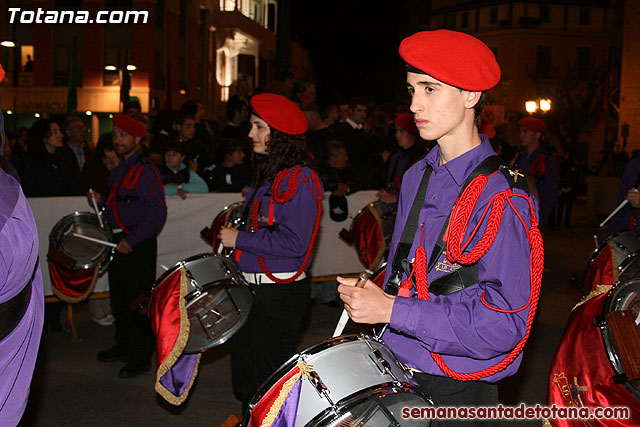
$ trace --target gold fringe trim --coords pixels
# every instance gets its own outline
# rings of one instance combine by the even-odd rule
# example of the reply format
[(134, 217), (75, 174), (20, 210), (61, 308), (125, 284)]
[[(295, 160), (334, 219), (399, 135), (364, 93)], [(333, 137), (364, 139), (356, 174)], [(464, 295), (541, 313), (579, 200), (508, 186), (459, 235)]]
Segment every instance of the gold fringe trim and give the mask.
[(272, 405), (269, 411), (263, 420), (260, 427), (270, 427), (274, 422), (291, 390), (295, 384), (300, 378), (301, 376), (306, 377), (312, 369), (312, 366), (307, 364), (300, 360), (297, 365), (299, 372), (293, 376), (283, 384), (283, 386), (279, 393), (278, 397)]
[(542, 426), (545, 427), (553, 427), (548, 419), (544, 418), (542, 420)]
[(167, 402), (177, 406), (183, 403), (186, 399), (198, 373), (198, 368), (202, 354), (198, 354), (195, 366), (194, 371), (187, 387), (182, 395), (178, 396), (175, 395), (161, 384), (160, 380), (175, 364), (186, 346), (190, 332), (190, 324), (186, 307), (187, 282), (185, 270), (181, 268), (179, 308), (180, 312), (180, 328), (178, 337), (174, 346), (170, 353), (162, 364), (157, 369), (155, 389)]
[(619, 257), (618, 252), (612, 244), (610, 242), (610, 249), (612, 261), (612, 269), (613, 283), (617, 283), (619, 280), (619, 275), (617, 266), (619, 265)]
[(604, 293), (606, 293), (610, 291), (613, 286), (611, 285), (597, 285), (595, 289), (585, 296), (573, 307), (571, 311), (575, 310), (578, 307), (591, 299), (592, 299)]
[(89, 286), (85, 292), (85, 293), (77, 297), (72, 297), (64, 294), (59, 290), (52, 284), (51, 288), (54, 295), (61, 300), (65, 302), (73, 304), (73, 303), (77, 303), (87, 298), (93, 291), (95, 287), (96, 282), (99, 275), (99, 266), (96, 266), (94, 274)]

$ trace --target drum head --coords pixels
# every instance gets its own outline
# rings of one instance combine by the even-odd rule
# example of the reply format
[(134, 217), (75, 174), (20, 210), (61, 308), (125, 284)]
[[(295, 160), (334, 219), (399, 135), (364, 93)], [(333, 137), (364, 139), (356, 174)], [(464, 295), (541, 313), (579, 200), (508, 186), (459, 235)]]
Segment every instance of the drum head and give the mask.
[(403, 418), (403, 408), (422, 408), (434, 405), (414, 387), (405, 385), (387, 385), (382, 387), (377, 387), (367, 390), (360, 391), (349, 397), (337, 403), (337, 412), (330, 408), (311, 421), (307, 426), (370, 426), (374, 427), (401, 426), (430, 426), (430, 420), (425, 418)]
[(73, 235), (75, 233), (102, 240), (108, 241), (112, 241), (112, 233), (110, 228), (103, 220), (103, 227), (100, 227), (100, 223), (97, 216), (93, 213), (85, 212), (76, 212), (66, 216), (56, 223), (49, 236), (49, 244), (51, 248), (58, 250), (70, 257), (76, 262), (74, 269), (88, 269), (100, 264), (101, 271), (105, 271), (111, 258), (112, 250), (110, 247), (88, 241)]
[(231, 259), (208, 253), (193, 256), (176, 264), (159, 278), (154, 286), (158, 286), (178, 268), (185, 268), (187, 277), (188, 294), (185, 296), (187, 313), (190, 323), (190, 333), (188, 341), (183, 352), (187, 354), (201, 352), (224, 343), (242, 327), (248, 318), (253, 299), (250, 288)]
[[(603, 307), (603, 315), (613, 311), (630, 310), (634, 317), (638, 317), (640, 310), (640, 278), (636, 278), (625, 283), (619, 285), (612, 289)], [(621, 361), (617, 353), (608, 327), (601, 327), (601, 332), (605, 349), (608, 357), (616, 374), (621, 374), (625, 372)], [(625, 387), (636, 399), (640, 400), (640, 379), (622, 383)]]

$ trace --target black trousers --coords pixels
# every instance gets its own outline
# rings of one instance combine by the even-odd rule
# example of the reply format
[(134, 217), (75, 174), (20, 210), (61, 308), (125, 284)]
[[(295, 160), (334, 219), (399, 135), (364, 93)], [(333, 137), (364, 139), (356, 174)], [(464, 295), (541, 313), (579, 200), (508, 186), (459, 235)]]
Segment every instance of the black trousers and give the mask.
[(236, 397), (243, 402), (243, 414), (257, 390), (282, 364), (295, 354), (295, 344), (310, 305), (310, 281), (306, 279), (289, 284), (273, 284), (251, 285), (255, 295), (247, 323), (232, 337), (232, 385)]
[[(154, 338), (148, 318), (131, 309), (131, 305), (141, 294), (148, 295), (155, 280), (157, 251), (157, 239), (155, 236), (142, 242), (134, 247), (131, 253), (126, 255), (116, 252), (109, 266), (109, 275), (110, 297), (116, 329), (115, 336), (116, 345), (128, 353), (131, 363), (145, 363), (150, 361), (154, 345)], [(116, 242), (120, 239), (116, 237)]]
[[(414, 373), (414, 378), (418, 383), (425, 394), (432, 397), (435, 407), (459, 407), (463, 406), (468, 407), (494, 407), (499, 404), (497, 384), (492, 384), (480, 381), (459, 381), (446, 377), (437, 376), (428, 374)], [(488, 421), (470, 420), (438, 419), (431, 422), (430, 426), (443, 427), (458, 427), (456, 426), (468, 427), (475, 426), (481, 427), (495, 426), (498, 420), (486, 420)]]

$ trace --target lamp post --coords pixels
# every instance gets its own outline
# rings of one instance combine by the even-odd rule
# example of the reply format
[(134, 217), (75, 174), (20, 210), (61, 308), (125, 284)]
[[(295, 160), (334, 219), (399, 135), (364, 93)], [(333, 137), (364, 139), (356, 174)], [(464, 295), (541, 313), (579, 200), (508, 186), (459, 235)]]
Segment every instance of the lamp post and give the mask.
[(539, 99), (537, 100), (531, 100), (525, 101), (525, 109), (529, 114), (533, 114), (539, 110), (545, 113), (549, 112), (551, 109), (551, 99)]

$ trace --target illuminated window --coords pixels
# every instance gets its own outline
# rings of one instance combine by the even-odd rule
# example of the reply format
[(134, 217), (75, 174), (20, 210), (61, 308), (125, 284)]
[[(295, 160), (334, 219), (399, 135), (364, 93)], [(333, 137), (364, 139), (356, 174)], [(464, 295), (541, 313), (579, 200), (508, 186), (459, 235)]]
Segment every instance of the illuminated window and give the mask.
[(33, 72), (34, 62), (34, 49), (33, 45), (20, 45), (21, 63), (21, 67), (24, 72)]

